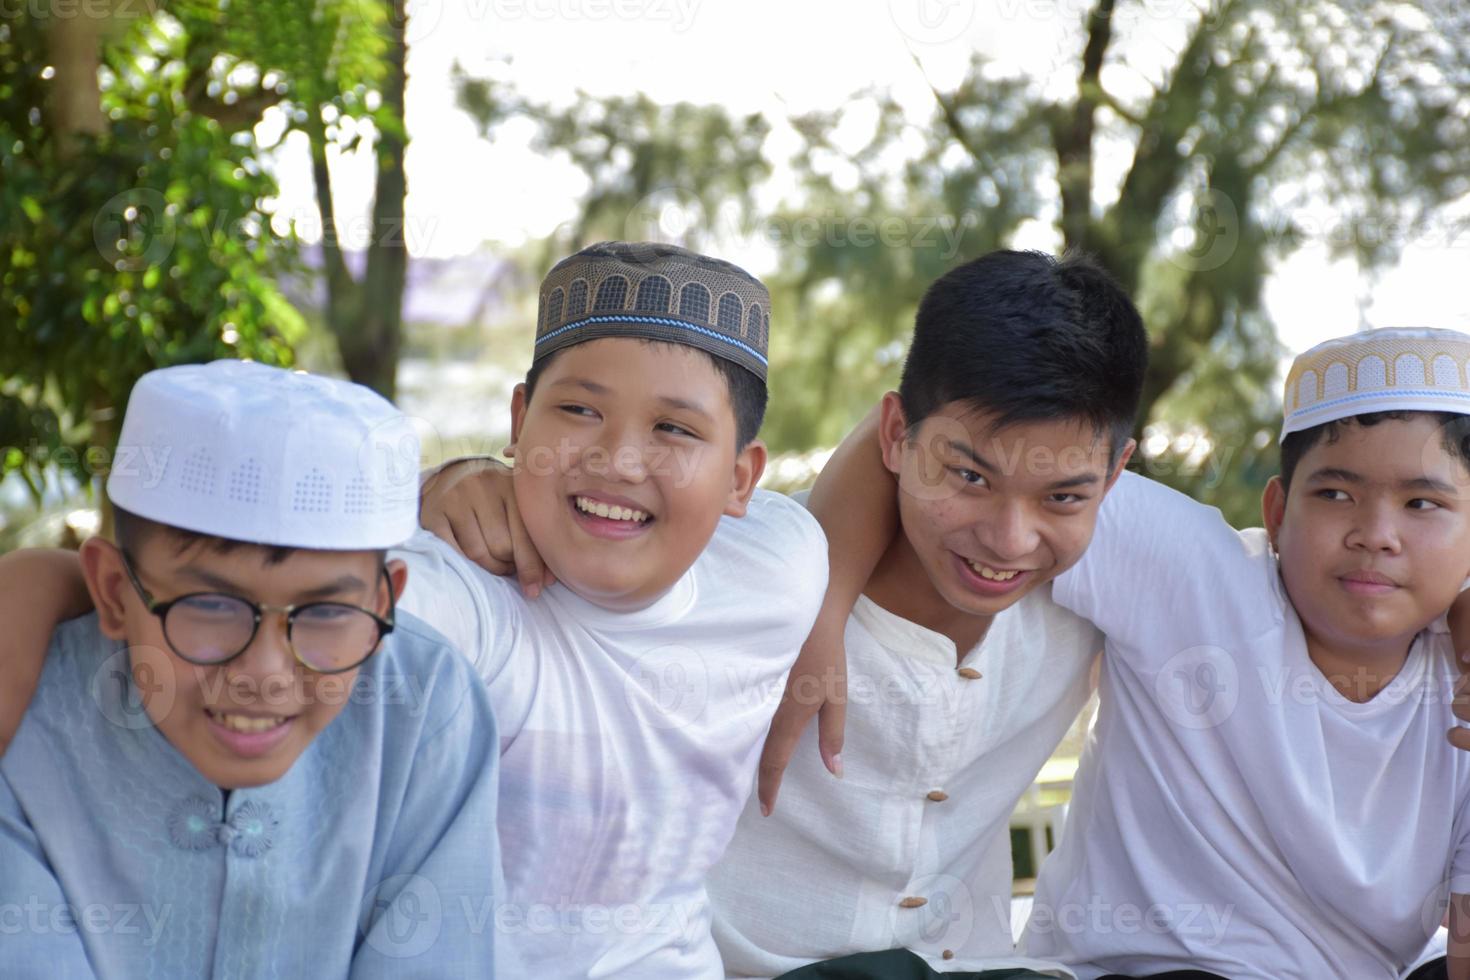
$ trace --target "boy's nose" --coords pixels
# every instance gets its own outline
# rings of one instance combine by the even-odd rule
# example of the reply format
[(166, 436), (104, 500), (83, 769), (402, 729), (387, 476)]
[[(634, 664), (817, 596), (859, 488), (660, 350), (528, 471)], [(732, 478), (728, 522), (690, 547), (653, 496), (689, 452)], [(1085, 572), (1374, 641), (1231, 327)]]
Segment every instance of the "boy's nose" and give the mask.
[(1400, 544), (1397, 525), (1386, 507), (1369, 507), (1362, 510), (1359, 518), (1349, 532), (1346, 544), (1351, 548), (1372, 551), (1398, 552)]
[(249, 680), (250, 694), (241, 702), (254, 698), (258, 702), (269, 699), (274, 691), (277, 698), (294, 686), (297, 662), (288, 644), (286, 619), (283, 613), (269, 611), (264, 614), (255, 635), (244, 652), (226, 665), (227, 676), (232, 680)]
[(1017, 561), (1034, 552), (1038, 543), (1034, 526), (1020, 503), (1002, 504), (994, 510), (986, 521), (977, 526), (977, 537), (982, 545), (1001, 561)]

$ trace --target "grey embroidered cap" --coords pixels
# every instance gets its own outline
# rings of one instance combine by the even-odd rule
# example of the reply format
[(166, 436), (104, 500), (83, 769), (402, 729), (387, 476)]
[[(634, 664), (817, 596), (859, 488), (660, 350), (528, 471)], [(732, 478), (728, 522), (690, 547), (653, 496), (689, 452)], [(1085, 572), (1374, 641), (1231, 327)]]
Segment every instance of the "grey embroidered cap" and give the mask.
[(763, 283), (733, 264), (672, 245), (660, 243), (603, 242), (586, 248), (554, 265), (540, 287), (534, 363), (568, 346), (604, 337), (638, 337), (689, 345), (740, 365), (766, 381), (771, 299)]

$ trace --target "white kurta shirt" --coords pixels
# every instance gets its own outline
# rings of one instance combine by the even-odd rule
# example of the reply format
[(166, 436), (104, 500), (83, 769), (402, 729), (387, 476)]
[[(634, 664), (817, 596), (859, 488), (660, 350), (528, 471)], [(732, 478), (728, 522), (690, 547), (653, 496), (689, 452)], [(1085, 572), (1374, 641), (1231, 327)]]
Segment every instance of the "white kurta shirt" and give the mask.
[(846, 626), (849, 690), (842, 781), (827, 773), (818, 756), (815, 721), (795, 749), (773, 816), (761, 817), (756, 799), (748, 803), (726, 855), (710, 877), (716, 934), (729, 976), (771, 977), (811, 962), (858, 952), (908, 947), (943, 971), (1034, 965), (1015, 954), (1010, 923), (1012, 871), (1009, 820), (1018, 801), (1078, 715), (1090, 694), (1090, 669), (1103, 641), (1093, 626), (1055, 605), (1046, 584), (995, 617), (984, 639), (959, 662), (951, 639), (888, 612), (862, 596)]

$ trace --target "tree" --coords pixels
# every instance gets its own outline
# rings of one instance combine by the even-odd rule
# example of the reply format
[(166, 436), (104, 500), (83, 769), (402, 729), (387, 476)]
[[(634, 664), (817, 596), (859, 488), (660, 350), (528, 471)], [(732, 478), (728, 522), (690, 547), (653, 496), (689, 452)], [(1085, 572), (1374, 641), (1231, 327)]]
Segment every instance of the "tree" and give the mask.
[(305, 326), (274, 285), (293, 255), (293, 243), (271, 236), (261, 202), (276, 192), (253, 152), (205, 109), (227, 106), (228, 88), (191, 98), (186, 35), (165, 15), (106, 18), (85, 5), (47, 18), (21, 16), (0, 23), (0, 285), (0, 472), (19, 472), (39, 499), (45, 476), (60, 469), (85, 481), (105, 469), (128, 390), (139, 375), (155, 367), (222, 356), (251, 356), (269, 363), (290, 363), (292, 342)]

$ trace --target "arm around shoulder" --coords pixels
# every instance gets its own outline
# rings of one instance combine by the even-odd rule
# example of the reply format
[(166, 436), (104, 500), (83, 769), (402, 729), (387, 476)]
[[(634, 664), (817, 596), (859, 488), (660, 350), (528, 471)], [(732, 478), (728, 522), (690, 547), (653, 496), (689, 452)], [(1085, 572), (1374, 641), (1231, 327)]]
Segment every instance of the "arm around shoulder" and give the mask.
[(68, 551), (27, 549), (0, 556), (0, 621), (6, 624), (4, 640), (0, 642), (0, 755), (14, 734), (39, 680), (53, 631), (62, 621), (85, 613), (92, 607), (77, 554)]

